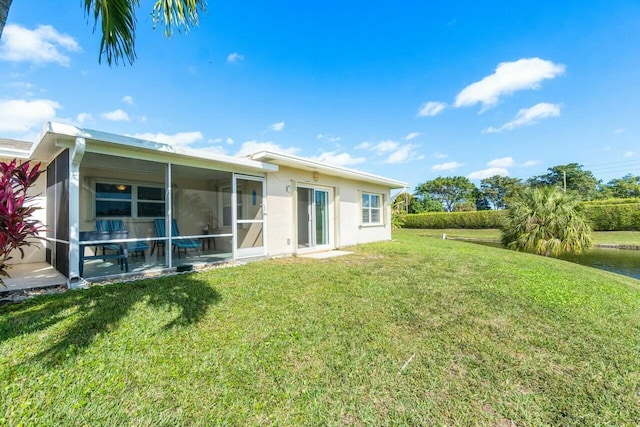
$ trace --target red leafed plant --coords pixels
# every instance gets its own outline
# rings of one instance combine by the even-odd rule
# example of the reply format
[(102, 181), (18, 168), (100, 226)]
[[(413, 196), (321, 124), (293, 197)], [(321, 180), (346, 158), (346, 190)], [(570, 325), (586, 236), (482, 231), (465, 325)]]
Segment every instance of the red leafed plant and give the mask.
[(0, 276), (9, 276), (6, 262), (12, 258), (11, 254), (16, 248), (20, 251), (22, 259), (24, 255), (23, 246), (28, 246), (32, 244), (27, 238), (37, 236), (38, 232), (44, 230), (44, 225), (39, 221), (29, 218), (39, 207), (33, 205), (35, 196), (27, 195), (28, 189), (34, 184), (41, 173), (40, 164), (32, 165), (28, 162), (18, 165), (16, 159), (8, 163), (0, 162), (0, 170), (2, 174), (0, 178)]

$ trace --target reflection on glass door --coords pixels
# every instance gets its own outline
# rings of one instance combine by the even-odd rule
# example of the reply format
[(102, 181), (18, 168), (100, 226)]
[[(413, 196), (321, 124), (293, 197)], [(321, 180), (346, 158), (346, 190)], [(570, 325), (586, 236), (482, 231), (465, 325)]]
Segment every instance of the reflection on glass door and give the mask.
[(235, 234), (236, 258), (265, 255), (264, 238), (264, 180), (261, 178), (242, 176), (236, 176), (235, 181), (235, 206), (236, 227)]
[(297, 221), (298, 249), (315, 248), (330, 245), (331, 227), (330, 217), (331, 195), (329, 190), (299, 187), (297, 191)]

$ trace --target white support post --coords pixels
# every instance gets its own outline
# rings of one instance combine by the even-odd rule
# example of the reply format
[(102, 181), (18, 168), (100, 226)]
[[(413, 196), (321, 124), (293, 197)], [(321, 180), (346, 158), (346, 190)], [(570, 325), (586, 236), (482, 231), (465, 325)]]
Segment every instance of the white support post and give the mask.
[(79, 237), (80, 207), (80, 165), (86, 149), (86, 142), (84, 138), (76, 137), (74, 146), (70, 148), (69, 165), (69, 286), (72, 290), (78, 286), (80, 253)]
[(167, 210), (165, 219), (165, 223), (166, 237), (168, 237), (168, 241), (166, 241), (164, 246), (165, 250), (165, 260), (167, 260), (167, 267), (171, 269), (173, 265), (172, 254), (172, 232), (173, 234), (172, 225), (173, 211), (172, 170), (172, 164), (168, 162), (167, 167), (167, 175), (166, 179), (167, 185), (167, 193), (166, 202)]

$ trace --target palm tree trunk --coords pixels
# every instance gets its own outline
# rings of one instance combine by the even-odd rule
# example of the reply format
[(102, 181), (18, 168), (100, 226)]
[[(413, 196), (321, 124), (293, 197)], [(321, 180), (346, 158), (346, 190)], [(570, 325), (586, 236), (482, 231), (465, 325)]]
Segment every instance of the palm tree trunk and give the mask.
[(0, 0), (0, 38), (1, 38), (3, 30), (5, 26), (6, 21), (12, 1), (13, 0)]

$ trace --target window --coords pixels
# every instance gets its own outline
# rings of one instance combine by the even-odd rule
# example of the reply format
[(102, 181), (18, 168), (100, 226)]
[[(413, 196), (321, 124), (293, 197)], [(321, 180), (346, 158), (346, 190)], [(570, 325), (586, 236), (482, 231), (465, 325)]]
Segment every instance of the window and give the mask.
[(165, 214), (165, 191), (163, 187), (124, 183), (113, 183), (95, 182), (95, 217), (130, 217), (134, 218), (147, 217), (163, 217)]
[[(232, 227), (232, 186), (226, 186), (221, 188), (222, 225), (224, 227)], [(237, 217), (242, 218), (242, 193), (241, 189), (237, 189)]]
[(165, 195), (164, 188), (158, 187), (137, 186), (137, 217), (163, 217), (165, 214), (165, 202), (164, 204)]
[(382, 224), (382, 195), (376, 194), (362, 193), (362, 224)]

